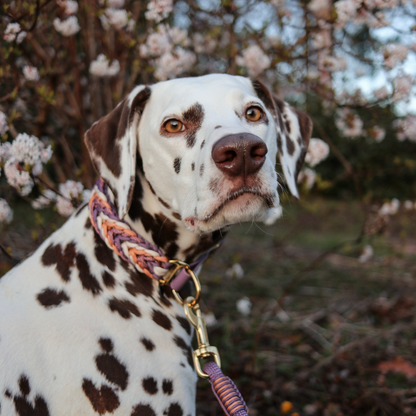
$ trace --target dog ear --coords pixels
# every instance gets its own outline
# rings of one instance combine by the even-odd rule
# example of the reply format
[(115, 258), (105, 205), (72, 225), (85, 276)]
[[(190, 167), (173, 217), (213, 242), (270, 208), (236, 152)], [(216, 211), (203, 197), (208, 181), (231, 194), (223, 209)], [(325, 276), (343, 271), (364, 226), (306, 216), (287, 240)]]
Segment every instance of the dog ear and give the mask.
[(114, 195), (114, 199), (120, 219), (124, 217), (129, 209), (133, 194), (136, 171), (136, 157), (138, 136), (138, 125), (146, 103), (150, 96), (150, 88), (142, 85), (137, 87), (107, 115), (92, 125), (85, 135), (85, 141), (94, 166), (98, 173), (109, 186)]
[(312, 131), (312, 120), (304, 113), (295, 109), (285, 102), (273, 95), (267, 87), (263, 85), (260, 81), (257, 80), (252, 82), (254, 90), (272, 114), (275, 120), (277, 135), (277, 140), (279, 157), (288, 186), (291, 192), (295, 197), (299, 198), (297, 186), (297, 178), (303, 164), (307, 150)]

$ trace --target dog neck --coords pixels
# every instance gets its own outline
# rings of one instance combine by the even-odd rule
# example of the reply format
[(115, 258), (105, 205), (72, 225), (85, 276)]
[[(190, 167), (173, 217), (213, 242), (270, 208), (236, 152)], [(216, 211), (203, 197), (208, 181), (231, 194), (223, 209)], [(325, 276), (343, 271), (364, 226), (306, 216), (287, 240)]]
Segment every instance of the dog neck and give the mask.
[(156, 194), (148, 180), (145, 177), (142, 167), (138, 164), (132, 200), (128, 215), (124, 218), (136, 232), (147, 240), (161, 248), (161, 249), (169, 259), (177, 259), (190, 263), (195, 261), (203, 254), (211, 250), (224, 238), (229, 229), (223, 229), (208, 233), (199, 235), (187, 229), (179, 214), (173, 211), (171, 207)]

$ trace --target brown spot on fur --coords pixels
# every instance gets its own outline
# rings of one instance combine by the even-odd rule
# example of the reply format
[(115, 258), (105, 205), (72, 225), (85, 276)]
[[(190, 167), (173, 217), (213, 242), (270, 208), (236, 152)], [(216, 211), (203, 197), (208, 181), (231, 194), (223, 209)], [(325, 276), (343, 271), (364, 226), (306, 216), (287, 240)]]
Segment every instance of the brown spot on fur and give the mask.
[(148, 180), (147, 183), (151, 192), (155, 195), (156, 195), (156, 192), (155, 192), (153, 187), (152, 186)]
[(132, 314), (138, 317), (141, 317), (141, 313), (137, 306), (131, 302), (127, 300), (121, 300), (119, 299), (113, 298), (109, 300), (109, 306), (111, 311), (116, 312), (122, 317), (125, 319), (130, 319)]
[(84, 227), (84, 228), (89, 229), (93, 228), (92, 227), (92, 224), (89, 216), (86, 220)]
[(137, 294), (141, 294), (145, 296), (152, 296), (154, 288), (152, 279), (151, 279), (143, 273), (139, 272), (135, 270), (129, 273), (130, 277), (130, 282), (125, 282), (125, 286), (127, 290), (131, 295), (136, 296)]
[(79, 253), (76, 256), (76, 264), (79, 271), (79, 277), (81, 281), (82, 285), (84, 289), (90, 291), (93, 295), (97, 295), (102, 290), (95, 276), (91, 274), (88, 262), (86, 258), (83, 254)]
[(200, 171), (199, 174), (201, 178), (203, 176), (204, 168), (204, 164), (202, 163), (200, 167)]
[(105, 243), (98, 233), (94, 231), (94, 254), (97, 259), (102, 265), (107, 266), (110, 270), (114, 272), (116, 267), (116, 262), (114, 258), (113, 251)]
[(76, 251), (75, 243), (71, 242), (65, 248), (63, 254), (61, 245), (50, 244), (45, 251), (42, 256), (41, 261), (44, 266), (49, 266), (56, 265), (56, 269), (64, 281), (64, 282), (68, 282), (70, 279), (71, 268), (73, 267), (74, 263), (74, 259)]
[(203, 148), (205, 144), (205, 140), (203, 140), (201, 144), (200, 150), (201, 149)]
[(192, 163), (191, 166), (191, 170), (194, 171), (195, 169), (195, 163)]
[(142, 384), (143, 388), (148, 394), (153, 395), (157, 393), (158, 391), (157, 382), (153, 377), (149, 377), (142, 380)]
[(215, 127), (214, 130), (217, 129), (221, 128), (222, 126), (219, 125)]
[(162, 389), (165, 394), (170, 395), (173, 393), (173, 384), (172, 380), (164, 379), (162, 383)]
[(218, 193), (220, 185), (220, 179), (218, 178), (213, 178), (209, 181), (208, 188), (208, 189), (214, 193)]
[(102, 274), (102, 279), (105, 286), (110, 289), (114, 288), (116, 281), (113, 275), (109, 273), (106, 271), (105, 270)]
[(148, 404), (139, 404), (135, 406), (132, 413), (131, 412), (131, 416), (156, 416), (156, 414), (152, 407)]
[(59, 291), (55, 289), (47, 288), (37, 295), (37, 299), (41, 305), (48, 309), (59, 306), (63, 302), (70, 302), (70, 298), (63, 290)]
[(178, 213), (173, 212), (172, 215), (175, 219), (180, 220), (182, 219), (180, 214)]
[(103, 384), (100, 389), (95, 386), (91, 380), (84, 378), (82, 386), (83, 391), (90, 401), (95, 411), (101, 415), (107, 412), (112, 413), (119, 407), (120, 403), (118, 397), (112, 388)]
[(170, 204), (168, 204), (159, 197), (158, 198), (159, 202), (165, 207), (168, 209), (172, 208), (168, 205)]
[(169, 416), (183, 416), (183, 411), (181, 407), (178, 403), (172, 403), (167, 410), (164, 411), (164, 415)]
[(295, 144), (292, 139), (291, 139), (289, 135), (286, 135), (286, 145), (289, 155), (293, 156), (295, 149)]
[(100, 338), (99, 341), (99, 343), (102, 349), (106, 352), (110, 353), (113, 349), (113, 343), (111, 339), (107, 338)]
[(128, 384), (128, 379), (129, 375), (127, 371), (125, 366), (121, 363), (118, 360), (113, 354), (105, 353), (98, 355), (95, 359), (96, 365), (98, 370), (103, 374), (108, 381), (120, 387), (122, 391), (125, 390)]
[(181, 164), (181, 158), (177, 157), (178, 158), (175, 158), (173, 165), (174, 169), (177, 174), (180, 172)]
[(172, 324), (168, 316), (163, 313), (163, 312), (156, 310), (153, 309), (152, 314), (152, 318), (154, 322), (163, 328), (168, 331), (172, 329)]
[(190, 336), (191, 333), (191, 326), (186, 318), (185, 318), (181, 316), (176, 316), (177, 319), (180, 324)]
[(198, 103), (193, 104), (188, 110), (183, 113), (183, 119), (187, 126), (186, 143), (187, 147), (191, 148), (194, 146), (196, 139), (196, 133), (200, 128), (202, 124), (204, 117), (204, 112), (203, 107)]
[(153, 351), (155, 348), (155, 346), (153, 342), (149, 339), (142, 337), (144, 338), (141, 338), (140, 342), (143, 344), (147, 351)]
[(25, 375), (22, 375), (19, 380), (19, 389), (23, 396), (27, 396), (30, 392), (30, 385), (28, 379)]
[(186, 343), (183, 338), (179, 337), (180, 336), (175, 335), (173, 339), (173, 340), (178, 347), (181, 348), (183, 353), (187, 359), (188, 363), (192, 368), (193, 366), (192, 351), (190, 346), (186, 344)]

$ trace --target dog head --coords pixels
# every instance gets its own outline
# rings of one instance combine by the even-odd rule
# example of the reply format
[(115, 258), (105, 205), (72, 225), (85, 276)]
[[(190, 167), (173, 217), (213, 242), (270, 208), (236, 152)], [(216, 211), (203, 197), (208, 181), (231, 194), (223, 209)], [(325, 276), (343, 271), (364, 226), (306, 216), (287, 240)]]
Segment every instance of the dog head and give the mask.
[(199, 233), (211, 232), (237, 222), (265, 219), (270, 211), (279, 207), (278, 178), (275, 169), (276, 157), (278, 153), (290, 192), (297, 197), (296, 179), (304, 159), (313, 124), (308, 117), (272, 95), (268, 89), (259, 82), (236, 76), (214, 74), (195, 78), (177, 79), (159, 83), (149, 87), (139, 86), (108, 115), (94, 124), (86, 134), (86, 142), (96, 169), (113, 191), (119, 214), (122, 218), (128, 211), (132, 199), (137, 165), (152, 191), (155, 200), (167, 215), (183, 222), (189, 230)]

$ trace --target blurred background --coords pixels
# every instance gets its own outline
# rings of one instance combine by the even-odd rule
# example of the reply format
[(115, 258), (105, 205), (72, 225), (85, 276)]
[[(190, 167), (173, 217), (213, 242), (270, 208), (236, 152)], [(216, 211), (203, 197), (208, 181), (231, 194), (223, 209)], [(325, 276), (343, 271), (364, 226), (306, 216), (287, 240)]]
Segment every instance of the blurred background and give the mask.
[[(219, 348), (225, 373), (232, 377), (246, 399), (251, 416), (270, 415), (416, 415), (416, 323), (415, 319), (416, 197), (416, 0), (276, 0), (262, 1), (212, 0), (180, 1), (166, 0), (18, 0), (0, 3), (0, 276), (23, 259), (66, 220), (88, 196), (96, 178), (83, 141), (84, 132), (97, 120), (109, 112), (138, 84), (149, 84), (168, 79), (220, 72), (260, 79), (278, 96), (311, 115), (314, 125), (311, 143), (299, 181), (302, 196), (298, 202), (283, 191), (283, 216), (273, 225), (257, 223), (236, 225), (220, 250), (206, 264), (201, 275), (204, 297), (203, 308), (208, 324), (212, 344)], [(203, 379), (198, 384), (197, 415), (210, 416), (223, 414)]]

